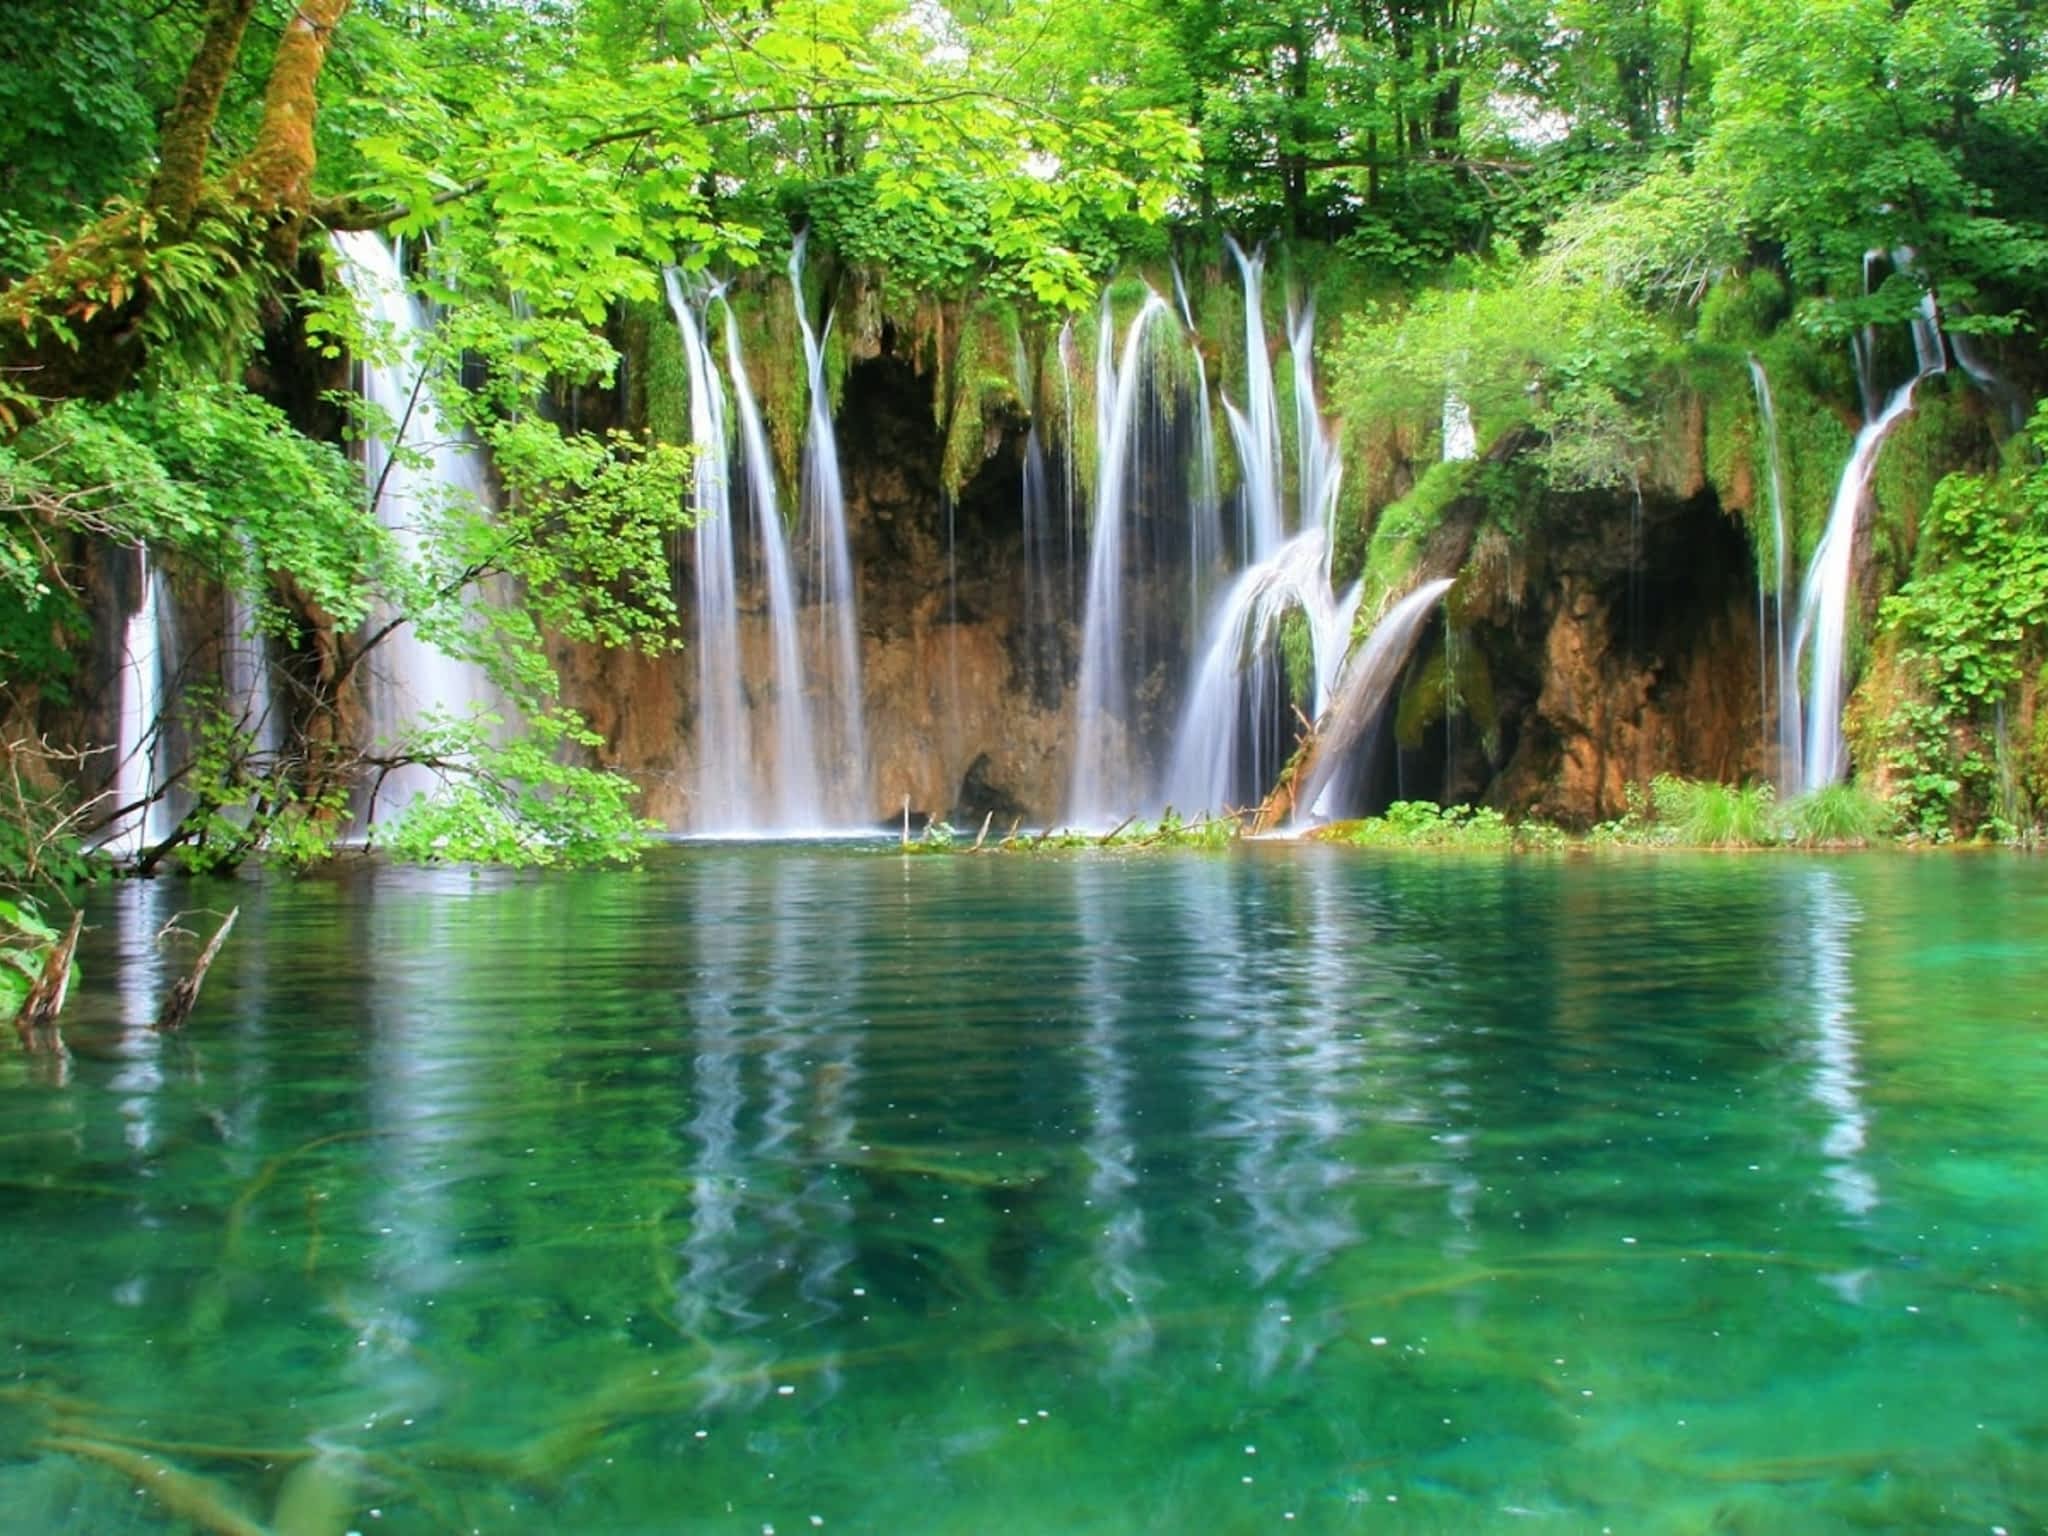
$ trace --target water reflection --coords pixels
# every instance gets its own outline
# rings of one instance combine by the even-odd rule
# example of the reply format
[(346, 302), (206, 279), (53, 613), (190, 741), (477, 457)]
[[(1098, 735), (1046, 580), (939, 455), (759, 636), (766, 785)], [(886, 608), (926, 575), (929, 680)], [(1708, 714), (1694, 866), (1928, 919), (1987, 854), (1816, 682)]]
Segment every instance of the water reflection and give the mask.
[(1851, 966), (1860, 910), (1834, 869), (1820, 869), (1810, 872), (1808, 936), (1814, 1004), (1811, 1052), (1815, 1068), (1809, 1093), (1830, 1119), (1820, 1148), (1825, 1161), (1825, 1193), (1850, 1217), (1863, 1217), (1879, 1203), (1877, 1181), (1862, 1163), (1869, 1118), (1862, 1102)]
[(1140, 1196), (1137, 1142), (1129, 1116), (1132, 1073), (1121, 1039), (1132, 1000), (1118, 973), (1139, 963), (1135, 950), (1143, 936), (1129, 928), (1107, 883), (1115, 874), (1092, 864), (1073, 865), (1077, 939), (1086, 953), (1081, 999), (1086, 1021), (1075, 1045), (1087, 1112), (1084, 1147), (1088, 1168), (1085, 1203), (1094, 1232), (1095, 1290), (1112, 1316), (1110, 1360), (1121, 1366), (1150, 1345), (1152, 1331), (1145, 1304), (1154, 1284), (1145, 1268), (1146, 1224)]

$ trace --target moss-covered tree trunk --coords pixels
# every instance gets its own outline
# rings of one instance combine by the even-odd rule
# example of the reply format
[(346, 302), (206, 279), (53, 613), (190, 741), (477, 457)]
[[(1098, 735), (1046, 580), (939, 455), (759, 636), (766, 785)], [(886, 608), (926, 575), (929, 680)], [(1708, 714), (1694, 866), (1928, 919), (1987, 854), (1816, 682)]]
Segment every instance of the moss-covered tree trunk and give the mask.
[[(183, 312), (203, 313), (208, 295), (260, 292), (288, 281), (311, 202), (317, 86), (333, 32), (351, 0), (302, 0), (284, 31), (266, 88), (256, 140), (218, 183), (207, 180), (205, 166), (222, 96), (238, 64), (254, 0), (211, 0), (201, 41), (165, 127), (157, 173), (140, 203), (115, 206), (54, 252), (44, 267), (0, 295), (0, 435), (49, 403), (72, 397), (111, 398), (132, 384), (165, 326), (149, 324), (175, 282)], [(161, 258), (172, 247), (180, 250), (175, 268)]]

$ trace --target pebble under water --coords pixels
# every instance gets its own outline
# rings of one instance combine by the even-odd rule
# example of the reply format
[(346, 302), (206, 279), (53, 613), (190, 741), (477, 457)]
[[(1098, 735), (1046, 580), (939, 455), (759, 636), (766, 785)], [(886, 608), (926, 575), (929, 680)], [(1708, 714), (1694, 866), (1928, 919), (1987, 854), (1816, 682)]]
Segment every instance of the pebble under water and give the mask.
[[(2041, 1531), (2048, 1499), (2048, 863), (2003, 857), (1407, 857), (1293, 845), (1204, 854), (901, 858), (890, 848), (672, 848), (634, 874), (515, 874), (373, 868), (297, 881), (133, 884), (95, 898), (65, 1063), (0, 1051), (0, 1523), (11, 1531), (974, 1533)], [(177, 911), (238, 904), (243, 914), (184, 1036), (157, 1037), (147, 1023), (191, 952), (151, 942)]]

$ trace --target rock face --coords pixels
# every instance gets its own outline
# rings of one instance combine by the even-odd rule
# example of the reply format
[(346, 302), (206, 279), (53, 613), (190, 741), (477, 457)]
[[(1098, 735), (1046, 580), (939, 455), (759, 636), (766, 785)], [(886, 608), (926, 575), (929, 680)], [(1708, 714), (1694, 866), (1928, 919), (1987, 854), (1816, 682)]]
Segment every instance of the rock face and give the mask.
[(1708, 493), (1683, 498), (1649, 495), (1636, 517), (1629, 497), (1582, 496), (1546, 506), (1536, 534), (1509, 551), (1493, 535), (1477, 549), (1450, 640), (1441, 626), (1411, 664), (1410, 679), (1372, 770), (1380, 802), (1397, 797), (1476, 801), (1582, 828), (1624, 810), (1628, 786), (1664, 772), (1729, 781), (1770, 776), (1776, 767), (1761, 708), (1754, 580), (1746, 536)]
[[(1479, 801), (1580, 826), (1620, 813), (1628, 785), (1661, 772), (1734, 780), (1775, 770), (1760, 704), (1753, 567), (1743, 528), (1682, 465), (1636, 507), (1628, 492), (1551, 497), (1525, 514), (1525, 538), (1482, 533), (1451, 603), (1454, 623), (1435, 625), (1418, 647), (1397, 705), (1352, 768), (1351, 801), (1369, 812), (1396, 798)], [(858, 595), (870, 793), (861, 818), (877, 826), (944, 817), (972, 831), (985, 816), (1040, 825), (1060, 817), (1069, 768), (1080, 635), (1072, 618), (1031, 631), (1020, 511), (1023, 421), (990, 432), (989, 453), (954, 504), (939, 485), (944, 433), (934, 414), (931, 380), (896, 352), (889, 333), (848, 374), (838, 426)], [(600, 759), (644, 784), (646, 813), (673, 827), (692, 825), (694, 652), (649, 658), (562, 647), (566, 696), (606, 739)], [(741, 564), (741, 645), (756, 740), (773, 732), (772, 662), (761, 582)], [(1151, 736), (1168, 725), (1179, 657), (1157, 661), (1133, 689)], [(1185, 571), (1172, 570), (1154, 584), (1177, 601)], [(822, 647), (825, 627), (805, 613), (804, 644)], [(835, 701), (813, 697), (813, 718), (829, 718)], [(822, 655), (810, 655), (808, 674), (823, 675)]]
[[(934, 416), (931, 380), (895, 354), (885, 333), (877, 355), (856, 363), (847, 380), (838, 429), (858, 598), (870, 798), (861, 815), (871, 824), (896, 824), (907, 800), (914, 819), (1001, 808), (1034, 822), (1059, 814), (1071, 727), (1070, 688), (1035, 686), (1024, 613), (1020, 438), (1004, 434), (956, 503), (949, 506), (938, 481), (944, 436)], [(585, 712), (607, 743), (599, 757), (646, 787), (645, 813), (671, 826), (689, 827), (696, 768), (690, 702), (695, 692), (695, 657), (689, 650), (654, 659), (566, 646), (558, 648), (568, 701)], [(761, 680), (773, 677), (767, 616), (758, 573), (742, 569), (740, 635), (748, 710), (757, 742), (772, 734), (774, 701)], [(807, 675), (824, 676), (824, 626), (807, 609), (802, 629)], [(1050, 636), (1063, 682), (1072, 683), (1073, 636)], [(810, 701), (814, 719), (830, 718), (837, 702), (819, 695)]]

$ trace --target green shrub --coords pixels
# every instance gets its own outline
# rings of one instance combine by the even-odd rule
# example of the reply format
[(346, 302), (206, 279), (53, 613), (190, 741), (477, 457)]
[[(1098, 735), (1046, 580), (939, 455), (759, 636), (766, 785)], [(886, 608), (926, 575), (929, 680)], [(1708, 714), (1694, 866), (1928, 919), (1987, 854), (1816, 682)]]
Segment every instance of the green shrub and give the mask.
[(1426, 801), (1396, 801), (1381, 816), (1336, 824), (1318, 833), (1319, 839), (1370, 848), (1481, 851), (1534, 851), (1563, 847), (1567, 840), (1561, 829), (1541, 822), (1510, 823), (1498, 809), (1469, 806), (1442, 807)]

